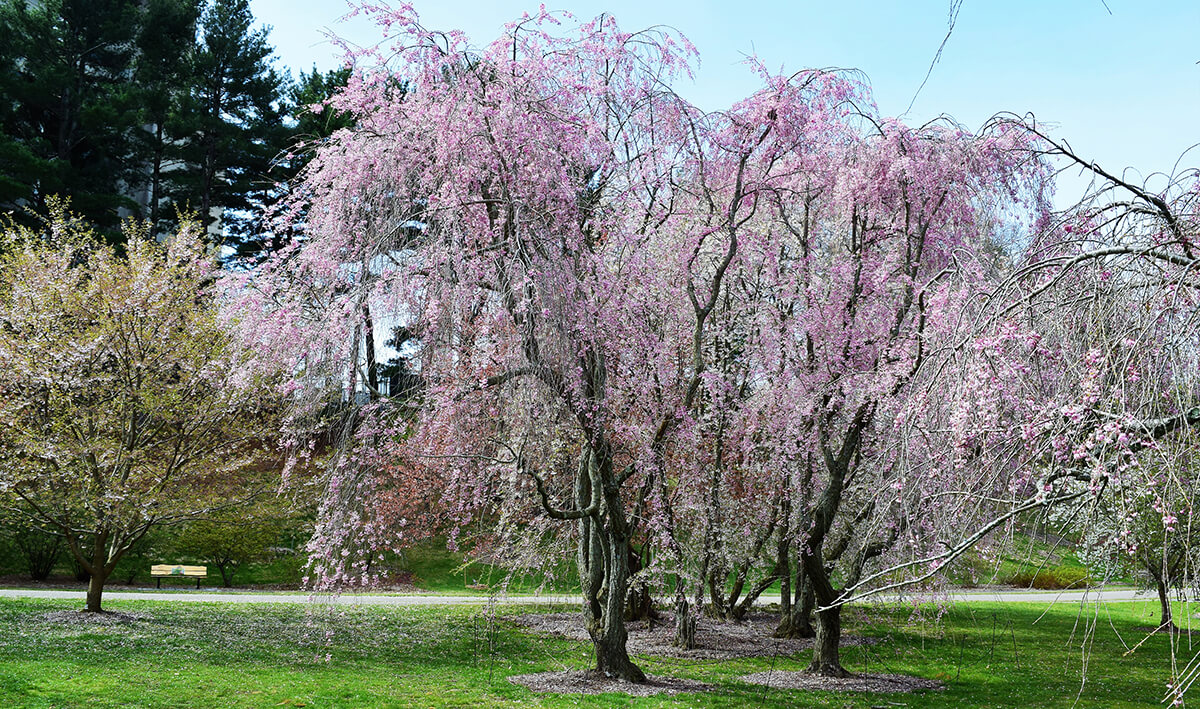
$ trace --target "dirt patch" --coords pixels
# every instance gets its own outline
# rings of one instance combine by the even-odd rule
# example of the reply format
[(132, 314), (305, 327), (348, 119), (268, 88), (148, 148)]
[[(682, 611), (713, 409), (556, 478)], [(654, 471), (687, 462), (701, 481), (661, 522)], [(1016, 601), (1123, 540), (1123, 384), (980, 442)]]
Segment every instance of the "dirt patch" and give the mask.
[[(628, 640), (626, 649), (632, 654), (643, 654), (686, 659), (711, 659), (715, 660), (790, 655), (811, 650), (812, 639), (778, 639), (770, 636), (778, 621), (777, 615), (762, 613), (751, 614), (742, 622), (723, 622), (702, 618), (697, 622), (696, 639), (697, 647), (690, 651), (674, 646), (674, 618), (668, 613), (659, 621), (639, 621), (627, 623)], [(590, 642), (579, 613), (554, 613), (550, 614), (527, 614), (509, 618), (515, 623), (531, 630), (583, 642)], [(842, 635), (842, 647), (871, 644), (879, 639), (848, 635)]]
[(150, 617), (143, 614), (105, 611), (98, 613), (92, 613), (68, 610), (44, 613), (34, 617), (36, 622), (59, 625), (82, 626), (106, 626), (123, 625), (146, 620)]
[(887, 674), (857, 674), (840, 678), (823, 676), (805, 671), (770, 671), (741, 676), (739, 680), (747, 683), (767, 686), (776, 689), (789, 689), (835, 691), (847, 691), (877, 693), (902, 693), (931, 690), (943, 690), (944, 686), (941, 682), (907, 675)]
[(713, 686), (698, 681), (666, 677), (648, 676), (646, 682), (636, 684), (614, 680), (596, 671), (561, 671), (511, 676), (508, 681), (528, 688), (538, 693), (583, 694), (590, 695), (613, 692), (626, 694), (632, 696), (651, 696), (661, 694), (674, 695), (682, 693), (709, 691)]

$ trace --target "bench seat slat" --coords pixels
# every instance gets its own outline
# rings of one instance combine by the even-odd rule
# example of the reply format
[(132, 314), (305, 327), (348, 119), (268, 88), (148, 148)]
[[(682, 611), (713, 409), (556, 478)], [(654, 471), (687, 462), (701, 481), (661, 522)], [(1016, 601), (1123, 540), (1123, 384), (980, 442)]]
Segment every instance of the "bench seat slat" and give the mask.
[(151, 577), (207, 577), (207, 567), (202, 566), (174, 565), (163, 564), (151, 566)]

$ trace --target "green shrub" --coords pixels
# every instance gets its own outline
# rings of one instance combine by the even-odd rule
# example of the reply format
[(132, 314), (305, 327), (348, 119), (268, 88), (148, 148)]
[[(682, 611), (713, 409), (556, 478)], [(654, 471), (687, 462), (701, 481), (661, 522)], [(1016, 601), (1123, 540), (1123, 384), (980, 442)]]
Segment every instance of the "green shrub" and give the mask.
[(1043, 590), (1054, 590), (1086, 588), (1092, 585), (1092, 580), (1087, 570), (1079, 567), (1055, 567), (1057, 568), (1025, 569), (1017, 572), (1004, 580), (1008, 584), (1019, 587)]

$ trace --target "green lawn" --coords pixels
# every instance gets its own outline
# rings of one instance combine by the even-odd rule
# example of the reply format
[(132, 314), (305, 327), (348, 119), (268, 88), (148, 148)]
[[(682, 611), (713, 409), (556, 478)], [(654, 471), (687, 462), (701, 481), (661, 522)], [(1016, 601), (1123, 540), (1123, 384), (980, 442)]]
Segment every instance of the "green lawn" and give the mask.
[[(849, 613), (847, 630), (885, 638), (872, 648), (846, 648), (844, 658), (851, 671), (900, 672), (945, 680), (947, 691), (913, 695), (863, 695), (770, 690), (738, 682), (738, 675), (769, 669), (800, 669), (806, 656), (717, 662), (638, 658), (647, 672), (700, 679), (716, 685), (714, 693), (634, 700), (614, 694), (593, 697), (536, 695), (507, 681), (510, 674), (588, 666), (590, 652), (585, 644), (524, 634), (503, 620), (493, 622), (479, 607), (323, 609), (308, 611), (300, 606), (109, 602), (109, 609), (142, 616), (138, 621), (105, 626), (47, 623), (45, 613), (78, 607), (76, 602), (33, 600), (0, 600), (0, 707), (381, 706), (751, 706), (914, 707), (1156, 707), (1168, 677), (1168, 637), (1155, 635), (1130, 655), (1123, 654), (1145, 636), (1133, 627), (1154, 622), (1154, 608), (1146, 602), (1115, 604), (1081, 615), (1079, 607), (1064, 604), (1045, 613), (1036, 605), (962, 604), (940, 620), (910, 621), (908, 611), (855, 610)], [(1087, 682), (1082, 681), (1081, 664), (1087, 661)], [(527, 609), (499, 608), (500, 615)], [(1088, 623), (1095, 623), (1095, 633), (1082, 632)]]

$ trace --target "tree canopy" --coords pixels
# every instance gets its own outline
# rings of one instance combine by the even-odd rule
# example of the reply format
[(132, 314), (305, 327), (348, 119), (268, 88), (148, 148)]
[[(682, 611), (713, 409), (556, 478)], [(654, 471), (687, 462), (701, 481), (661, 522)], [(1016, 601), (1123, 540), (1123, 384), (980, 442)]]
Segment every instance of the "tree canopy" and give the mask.
[(41, 530), (62, 538), (73, 557), (91, 576), (87, 610), (99, 612), (104, 583), (124, 553), (155, 525), (172, 524), (237, 503), (253, 482), (244, 473), (252, 461), (271, 454), (267, 436), (275, 409), (271, 382), (248, 368), (249, 358), (218, 316), (213, 291), (215, 263), (200, 239), (199, 224), (189, 221), (163, 246), (143, 228), (127, 228), (124, 255), (98, 241), (92, 227), (52, 200), (53, 213), (41, 230), (9, 225), (0, 237), (0, 418), (5, 432), (0, 441), (0, 505)]
[(247, 335), (267, 357), (304, 372), (295, 384), (296, 423), (341, 387), (353, 397), (375, 352), (368, 333), (384, 317), (402, 320), (412, 335), (426, 387), (415, 418), (381, 401), (353, 422), (344, 454), (333, 461), (326, 514), (315, 541), (318, 569), (327, 581), (355, 580), (369, 564), (331, 551), (348, 545), (370, 553), (395, 542), (394, 532), (434, 494), (450, 523), (491, 519), (497, 553), (514, 553), (561, 533), (573, 541), (598, 671), (633, 681), (643, 676), (625, 653), (623, 616), (630, 575), (629, 551), (636, 538), (650, 539), (660, 552), (653, 572), (673, 574), (682, 643), (710, 578), (721, 578), (734, 539), (781, 535), (795, 551), (823, 609), (815, 669), (838, 674), (839, 581), (850, 585), (903, 534), (928, 549), (953, 529), (950, 507), (930, 526), (934, 494), (951, 484), (974, 485), (973, 470), (950, 469), (924, 483), (914, 463), (887, 444), (930, 349), (948, 344), (962, 308), (998, 256), (994, 236), (1004, 223), (1031, 224), (1044, 210), (1045, 165), (1029, 156), (1030, 136), (1005, 124), (975, 136), (950, 123), (915, 128), (874, 115), (867, 88), (839, 72), (761, 73), (764, 89), (724, 112), (702, 113), (671, 91), (670, 80), (689, 71), (694, 51), (670, 31), (624, 32), (607, 16), (562, 31), (548, 12), (516, 21), (498, 41), (476, 51), (458, 34), (425, 31), (409, 8), (379, 16), (397, 41), (359, 56), (359, 69), (328, 105), (356, 118), (318, 148), (288, 206), (300, 237), (254, 273), (235, 278)]

